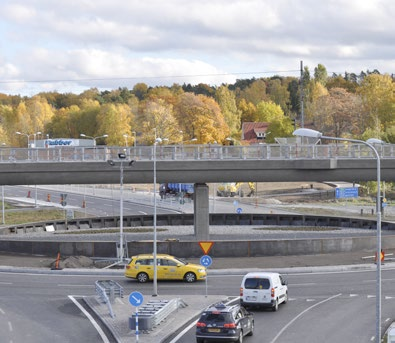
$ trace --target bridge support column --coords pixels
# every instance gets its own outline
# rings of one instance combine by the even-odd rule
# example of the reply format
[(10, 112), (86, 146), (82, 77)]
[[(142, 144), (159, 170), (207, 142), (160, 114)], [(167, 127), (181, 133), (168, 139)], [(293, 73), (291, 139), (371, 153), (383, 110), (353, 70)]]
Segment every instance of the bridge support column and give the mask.
[(199, 183), (194, 185), (194, 233), (197, 240), (209, 240), (209, 189), (207, 184), (203, 184)]

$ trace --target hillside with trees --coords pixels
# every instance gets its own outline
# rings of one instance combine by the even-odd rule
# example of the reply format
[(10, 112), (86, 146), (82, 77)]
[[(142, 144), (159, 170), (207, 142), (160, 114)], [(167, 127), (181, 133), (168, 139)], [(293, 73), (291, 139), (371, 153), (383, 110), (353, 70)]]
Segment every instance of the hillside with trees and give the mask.
[[(156, 87), (151, 87), (141, 82), (130, 88), (121, 88), (110, 91), (100, 91), (94, 88), (87, 90), (80, 94), (47, 92), (28, 97), (0, 94), (0, 141), (5, 146), (26, 147), (26, 137), (15, 135), (16, 131), (28, 134), (41, 133), (37, 138), (79, 138), (81, 133), (94, 137), (108, 134), (105, 143), (109, 145), (120, 146), (125, 144), (125, 135), (129, 136), (128, 144), (133, 145), (136, 136), (138, 145), (151, 145), (154, 140), (154, 127), (159, 137), (168, 138), (167, 144), (179, 144), (195, 139), (194, 143), (201, 144), (214, 143), (225, 144), (228, 136), (240, 142), (242, 122), (269, 122), (267, 143), (273, 143), (275, 137), (291, 137), (295, 125), (299, 127), (301, 118), (301, 89), (303, 93), (304, 126), (324, 132), (328, 136), (346, 137), (360, 139), (374, 137), (390, 143), (395, 143), (395, 114), (394, 79), (392, 75), (382, 75), (376, 70), (372, 72), (362, 72), (358, 75), (348, 73), (328, 76), (325, 66), (319, 64), (312, 73), (306, 66), (302, 78), (277, 76), (263, 78), (238, 80), (233, 84), (225, 84), (215, 87), (205, 84), (192, 85), (188, 84)], [(97, 143), (104, 144), (104, 140)]]

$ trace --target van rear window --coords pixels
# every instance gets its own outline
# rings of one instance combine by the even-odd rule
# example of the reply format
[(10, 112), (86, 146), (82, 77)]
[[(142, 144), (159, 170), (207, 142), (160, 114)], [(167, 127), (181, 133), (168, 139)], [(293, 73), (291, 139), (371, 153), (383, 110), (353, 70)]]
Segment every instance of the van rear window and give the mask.
[(245, 289), (269, 289), (270, 287), (270, 282), (268, 279), (262, 278), (247, 278), (244, 285)]

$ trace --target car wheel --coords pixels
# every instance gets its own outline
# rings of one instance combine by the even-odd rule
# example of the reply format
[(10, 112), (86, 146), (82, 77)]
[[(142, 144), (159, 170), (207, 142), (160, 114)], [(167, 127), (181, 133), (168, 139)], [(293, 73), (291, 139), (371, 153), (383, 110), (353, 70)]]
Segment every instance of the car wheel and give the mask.
[(279, 310), (278, 309), (278, 300), (276, 299), (273, 304), (272, 310), (275, 311)]
[(283, 301), (285, 305), (288, 301), (288, 294), (286, 291), (284, 298), (284, 301)]
[(239, 337), (237, 341), (235, 342), (239, 343), (242, 343), (243, 341), (243, 334), (242, 330), (240, 330)]
[(196, 275), (192, 272), (187, 272), (184, 277), (185, 281), (189, 283), (192, 283), (196, 281)]
[(147, 274), (144, 272), (142, 272), (138, 274), (137, 277), (138, 282), (142, 283), (146, 283), (147, 282), (149, 278)]
[(246, 335), (248, 336), (253, 336), (254, 328), (254, 321), (252, 321), (251, 326), (250, 332)]

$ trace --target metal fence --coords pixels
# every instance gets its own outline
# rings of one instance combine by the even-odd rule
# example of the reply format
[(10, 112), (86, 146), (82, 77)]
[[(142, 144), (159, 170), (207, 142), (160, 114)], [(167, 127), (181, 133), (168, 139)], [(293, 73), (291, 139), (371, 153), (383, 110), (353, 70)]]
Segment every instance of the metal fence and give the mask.
[[(282, 144), (266, 144), (246, 146), (197, 145), (182, 145), (177, 146), (171, 145), (125, 147), (110, 147), (106, 146), (90, 147), (64, 147), (42, 148), (12, 148), (6, 147), (0, 149), (0, 163), (6, 163), (31, 162), (35, 163), (46, 162), (97, 162), (118, 159), (118, 154), (125, 153), (128, 159), (141, 160), (154, 160), (154, 155), (157, 160), (181, 161), (188, 160), (227, 160), (286, 159), (326, 159), (330, 158), (341, 159), (368, 159), (375, 158), (372, 149), (363, 144), (342, 144), (314, 145)], [(395, 159), (395, 144), (376, 145), (375, 147), (382, 159)]]

